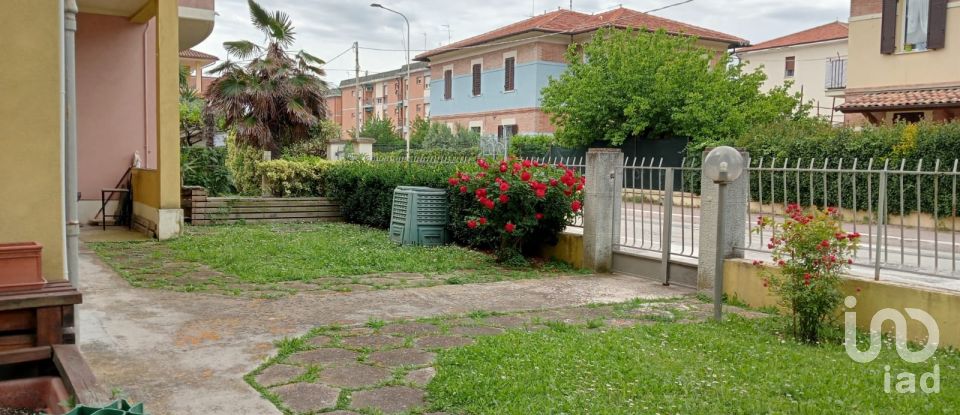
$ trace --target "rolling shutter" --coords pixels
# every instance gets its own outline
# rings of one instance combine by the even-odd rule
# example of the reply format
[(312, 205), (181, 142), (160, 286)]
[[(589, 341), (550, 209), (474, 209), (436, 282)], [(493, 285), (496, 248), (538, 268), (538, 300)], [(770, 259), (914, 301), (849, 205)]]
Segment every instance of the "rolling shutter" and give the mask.
[(930, 0), (928, 20), (928, 34), (927, 45), (928, 49), (941, 49), (945, 47), (946, 32), (946, 26), (947, 4), (948, 0)]
[(473, 64), (472, 67), (472, 95), (477, 96), (481, 95), (481, 64)]
[(448, 100), (452, 98), (452, 70), (444, 70), (444, 99)]
[(504, 60), (505, 77), (504, 82), (504, 91), (510, 91), (514, 90), (515, 84), (515, 57), (509, 57)]
[(896, 37), (897, 15), (897, 0), (883, 0), (882, 7), (881, 40), (881, 54), (893, 54), (896, 49)]

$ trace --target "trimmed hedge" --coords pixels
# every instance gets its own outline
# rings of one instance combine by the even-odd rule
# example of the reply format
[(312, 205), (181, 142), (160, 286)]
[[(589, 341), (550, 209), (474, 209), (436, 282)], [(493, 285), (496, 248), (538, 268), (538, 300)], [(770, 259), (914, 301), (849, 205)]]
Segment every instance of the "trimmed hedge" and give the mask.
[[(887, 161), (891, 170), (899, 170), (902, 162), (905, 171), (915, 171), (922, 159), (921, 171), (933, 171), (937, 158), (941, 162), (940, 171), (952, 171), (954, 159), (960, 159), (960, 122), (938, 123), (899, 124), (892, 126), (868, 126), (858, 130), (847, 127), (836, 127), (814, 120), (800, 120), (772, 124), (754, 128), (734, 144), (750, 153), (753, 165), (757, 166), (762, 158), (765, 166), (796, 168), (799, 159), (801, 169), (809, 169), (812, 160), (814, 168), (853, 168), (854, 158), (860, 171), (867, 169), (870, 158), (874, 159), (873, 170), (881, 170)], [(875, 209), (877, 204), (878, 175), (873, 173), (871, 195), (867, 194), (867, 174), (858, 174), (856, 193), (853, 187), (852, 174), (844, 173), (838, 189), (837, 173), (775, 173), (763, 172), (764, 190), (764, 201), (798, 200), (809, 205), (811, 198), (817, 206), (841, 206), (852, 209), (855, 196), (858, 209), (866, 210), (869, 198)], [(916, 194), (919, 186), (922, 212), (933, 213), (936, 202), (938, 215), (943, 216), (952, 212), (950, 193), (953, 183), (951, 178), (939, 177), (939, 193), (935, 201), (933, 176), (922, 176), (919, 185), (915, 175), (901, 175), (893, 173), (888, 175), (888, 211), (892, 214), (901, 212), (899, 193), (905, 193), (903, 213), (917, 211)], [(756, 200), (759, 196), (760, 179), (751, 177), (751, 196)], [(800, 181), (800, 195), (796, 190), (797, 179)]]
[(342, 161), (333, 164), (326, 172), (326, 186), (327, 196), (337, 200), (341, 207), (343, 218), (348, 222), (386, 229), (389, 225), (391, 213), (393, 190), (399, 186), (423, 186), (442, 189), (448, 188), (447, 179), (456, 172), (458, 166), (451, 164), (409, 164), (401, 162)]
[(267, 185), (274, 196), (285, 197), (312, 197), (325, 195), (326, 173), (334, 164), (319, 157), (301, 157), (294, 159), (284, 159), (258, 162), (257, 168), (260, 175), (265, 179)]

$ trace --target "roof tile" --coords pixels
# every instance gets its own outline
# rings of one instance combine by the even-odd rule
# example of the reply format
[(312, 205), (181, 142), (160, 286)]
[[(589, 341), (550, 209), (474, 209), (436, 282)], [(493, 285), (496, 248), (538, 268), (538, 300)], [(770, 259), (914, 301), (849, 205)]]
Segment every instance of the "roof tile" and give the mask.
[(548, 33), (562, 33), (577, 34), (593, 31), (606, 26), (625, 28), (643, 28), (655, 30), (662, 29), (672, 34), (683, 34), (695, 36), (700, 38), (725, 42), (731, 45), (746, 45), (750, 42), (735, 36), (621, 7), (616, 9), (597, 14), (588, 14), (565, 9), (561, 9), (498, 28), (494, 30), (425, 52), (417, 56), (416, 60), (425, 60), (432, 56), (457, 49), (481, 45), (510, 36), (533, 31)]
[(827, 41), (831, 40), (844, 39), (848, 38), (848, 24), (843, 22), (833, 22), (830, 23), (766, 41), (744, 48), (738, 49), (737, 52), (748, 52), (783, 47)]
[(893, 91), (869, 93), (862, 95), (848, 98), (845, 103), (837, 107), (844, 112), (852, 112), (875, 109), (904, 108), (914, 107), (918, 108), (940, 106), (960, 105), (960, 87), (950, 87), (948, 88), (939, 88)]

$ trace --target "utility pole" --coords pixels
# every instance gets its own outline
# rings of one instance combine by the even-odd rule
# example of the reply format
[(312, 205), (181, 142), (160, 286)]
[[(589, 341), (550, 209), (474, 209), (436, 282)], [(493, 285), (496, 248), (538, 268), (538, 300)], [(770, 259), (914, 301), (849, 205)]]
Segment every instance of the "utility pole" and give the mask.
[(443, 28), (445, 28), (448, 34), (448, 46), (451, 42), (451, 28), (449, 24), (445, 24), (440, 26)]
[(354, 41), (353, 45), (355, 53), (355, 93), (357, 98), (356, 105), (356, 116), (355, 141), (359, 143), (361, 125), (361, 108), (362, 94), (359, 81), (360, 77), (359, 51), (358, 42)]

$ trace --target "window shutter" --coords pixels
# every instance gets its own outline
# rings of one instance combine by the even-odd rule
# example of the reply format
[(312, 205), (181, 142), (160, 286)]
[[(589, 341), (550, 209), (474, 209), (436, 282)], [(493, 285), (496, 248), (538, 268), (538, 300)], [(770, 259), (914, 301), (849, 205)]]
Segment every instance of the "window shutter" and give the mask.
[(927, 47), (930, 49), (944, 49), (946, 36), (946, 24), (947, 6), (948, 0), (930, 0), (928, 19), (928, 32)]
[(514, 90), (515, 84), (514, 80), (515, 72), (515, 60), (514, 56), (509, 58), (506, 58), (504, 62), (505, 74), (504, 91), (510, 91)]
[(452, 99), (452, 70), (444, 70), (444, 99)]
[(499, 125), (498, 127), (497, 134), (498, 139), (502, 139), (504, 136), (504, 127), (503, 125)]
[(511, 137), (513, 136), (517, 136), (519, 131), (518, 126), (519, 125), (512, 125), (511, 128)]
[(894, 54), (896, 47), (897, 6), (898, 0), (883, 0), (882, 7), (881, 38), (881, 54)]
[(477, 96), (481, 94), (481, 64), (474, 64), (472, 67), (472, 95)]

